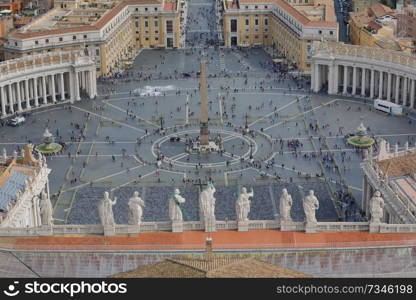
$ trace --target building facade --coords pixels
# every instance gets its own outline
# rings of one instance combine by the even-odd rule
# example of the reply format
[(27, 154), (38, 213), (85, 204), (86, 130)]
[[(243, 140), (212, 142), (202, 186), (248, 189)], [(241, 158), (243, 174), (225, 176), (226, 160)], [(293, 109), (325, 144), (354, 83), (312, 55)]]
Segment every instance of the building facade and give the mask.
[(238, 46), (242, 47), (259, 45), (273, 48), (280, 54), (286, 57), (288, 61), (294, 64), (301, 70), (306, 71), (310, 71), (310, 63), (312, 44), (315, 40), (325, 40), (338, 41), (338, 25), (334, 12), (333, 4), (325, 1), (299, 1), (294, 5), (294, 0), (292, 4), (283, 0), (224, 0), (224, 20), (223, 24), (225, 46), (229, 47)]
[(4, 45), (5, 53), (5, 59), (11, 59), (29, 55), (46, 53), (57, 50), (68, 51), (87, 49), (95, 58), (97, 75), (109, 75), (114, 74), (124, 69), (127, 62), (131, 61), (142, 48), (170, 48), (179, 47), (181, 39), (180, 12), (177, 0), (134, 0), (118, 2), (95, 2), (91, 3), (78, 1), (56, 1), (54, 8), (38, 19), (8, 36), (8, 42)]
[(342, 43), (318, 42), (314, 47), (314, 54), (312, 58), (312, 65), (311, 88), (313, 92), (326, 91), (330, 94), (340, 94), (384, 100), (399, 104), (411, 109), (415, 109), (416, 61), (416, 57), (401, 52), (372, 47), (368, 47), (351, 45), (347, 45)]

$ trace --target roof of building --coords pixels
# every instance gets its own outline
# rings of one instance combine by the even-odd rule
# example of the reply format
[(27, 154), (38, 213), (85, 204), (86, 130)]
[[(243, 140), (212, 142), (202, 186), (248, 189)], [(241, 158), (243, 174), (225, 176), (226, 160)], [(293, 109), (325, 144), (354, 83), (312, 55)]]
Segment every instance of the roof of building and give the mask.
[(11, 173), (5, 182), (0, 188), (0, 210), (6, 210), (7, 205), (11, 202), (15, 200), (16, 200), (16, 193), (17, 191), (21, 191), (24, 189), (25, 185), (25, 181), (28, 177), (27, 175), (21, 172), (12, 169)]
[[(22, 39), (39, 37), (49, 35), (58, 35), (68, 33), (83, 32), (101, 29), (103, 27), (109, 22), (121, 11), (127, 6), (132, 5), (160, 4), (162, 4), (164, 0), (130, 0), (121, 2), (113, 8), (108, 11), (101, 16), (94, 24), (82, 26), (75, 26), (67, 28), (60, 28), (47, 30), (43, 30), (34, 32), (27, 32), (17, 31), (9, 35), (12, 38), (18, 38)], [(170, 11), (174, 11), (173, 6), (176, 10), (176, 1), (172, 4), (165, 3), (164, 8), (166, 8)]]
[[(312, 21), (298, 10), (284, 0), (239, 0), (240, 4), (260, 3), (264, 4), (275, 3), (277, 4), (296, 19), (301, 23), (312, 27), (334, 27), (339, 26), (335, 19), (334, 15), (329, 12), (325, 12), (325, 16), (330, 18), (330, 20), (320, 21)], [(333, 10), (333, 6), (328, 6), (332, 7)]]
[(362, 11), (364, 12), (351, 12), (350, 15), (350, 19), (357, 27), (361, 28), (369, 24), (374, 18), (369, 16), (367, 11)]
[(400, 156), (380, 161), (376, 162), (384, 174), (385, 174), (387, 170), (387, 175), (393, 177), (410, 174), (416, 174), (416, 153), (413, 153), (402, 156)]
[(397, 51), (401, 51), (402, 50), (400, 44), (395, 40), (391, 38), (378, 37), (375, 42), (375, 44), (381, 48), (386, 49)]
[(395, 14), (393, 10), (389, 7), (379, 3), (370, 7), (369, 10), (374, 16), (378, 18), (383, 16), (385, 15), (389, 15), (394, 16)]
[(203, 278), (291, 278), (302, 278), (311, 276), (285, 268), (279, 267), (254, 258), (238, 258), (228, 257), (230, 258), (214, 257), (212, 259), (190, 258), (169, 259), (153, 264), (141, 266), (139, 268), (129, 271), (112, 275), (113, 278)]

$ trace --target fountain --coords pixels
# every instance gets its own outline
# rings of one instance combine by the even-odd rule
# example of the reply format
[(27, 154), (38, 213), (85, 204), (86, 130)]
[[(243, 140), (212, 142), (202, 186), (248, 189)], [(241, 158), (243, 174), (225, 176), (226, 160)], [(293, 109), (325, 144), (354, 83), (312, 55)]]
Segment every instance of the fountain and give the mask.
[(374, 143), (375, 142), (373, 138), (367, 136), (367, 128), (363, 125), (362, 121), (360, 125), (356, 130), (356, 134), (348, 138), (348, 143), (353, 146), (359, 148), (367, 148), (371, 147)]
[(63, 147), (59, 144), (54, 142), (54, 138), (52, 134), (49, 131), (47, 127), (43, 135), (43, 143), (35, 147), (35, 150), (43, 154), (47, 155), (57, 153), (61, 151)]

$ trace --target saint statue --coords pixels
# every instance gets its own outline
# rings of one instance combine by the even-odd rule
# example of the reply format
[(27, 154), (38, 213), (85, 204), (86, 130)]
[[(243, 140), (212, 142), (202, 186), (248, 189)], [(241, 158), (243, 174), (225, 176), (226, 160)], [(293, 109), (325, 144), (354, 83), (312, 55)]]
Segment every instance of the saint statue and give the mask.
[(143, 200), (140, 196), (139, 198), (139, 194), (136, 190), (133, 195), (134, 196), (129, 199), (128, 206), (129, 206), (128, 223), (131, 225), (140, 225), (143, 213), (143, 209), (145, 205)]
[(203, 190), (200, 195), (200, 214), (201, 220), (205, 221), (214, 219), (215, 221), (215, 204), (216, 200), (213, 194), (217, 191), (216, 190), (212, 183), (209, 182), (206, 189)]
[(115, 224), (112, 206), (116, 204), (117, 198), (114, 198), (114, 202), (109, 198), (109, 194), (106, 190), (106, 192), (104, 192), (104, 198), (100, 203), (98, 206), (98, 211), (101, 223), (104, 226), (115, 226)]
[(249, 198), (253, 197), (254, 193), (252, 188), (250, 193), (248, 193), (246, 188), (242, 186), (241, 194), (240, 194), (238, 199), (236, 202), (236, 212), (237, 220), (240, 221), (248, 221), (248, 215), (250, 211), (250, 206), (251, 202)]
[(52, 218), (53, 212), (51, 203), (44, 189), (41, 193), (40, 209), (41, 215), (41, 224), (44, 225), (50, 226), (53, 225)]
[(369, 204), (369, 208), (371, 217), (370, 222), (373, 223), (381, 223), (381, 220), (383, 216), (384, 201), (379, 191), (376, 191), (371, 199), (370, 198)]
[(284, 188), (282, 191), (282, 196), (281, 196), (279, 201), (280, 209), (280, 217), (281, 221), (286, 222), (290, 222), (292, 221), (291, 214), (291, 209), (293, 201), (291, 195), (286, 191), (288, 190)]
[(169, 215), (170, 219), (172, 222), (177, 221), (183, 221), (182, 211), (181, 210), (180, 205), (184, 203), (185, 203), (186, 200), (180, 195), (180, 191), (179, 189), (175, 189), (173, 194), (169, 200)]
[(303, 202), (303, 206), (306, 218), (306, 222), (309, 223), (316, 223), (317, 221), (315, 214), (315, 210), (319, 209), (319, 202), (315, 195), (313, 190), (309, 190), (309, 195), (304, 198)]

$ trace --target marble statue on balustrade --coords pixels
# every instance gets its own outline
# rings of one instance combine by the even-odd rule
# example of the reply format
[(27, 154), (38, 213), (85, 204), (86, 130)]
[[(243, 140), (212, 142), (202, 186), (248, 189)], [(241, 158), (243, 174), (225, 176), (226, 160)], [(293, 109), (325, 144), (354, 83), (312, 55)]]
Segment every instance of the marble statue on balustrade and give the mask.
[(254, 193), (252, 188), (250, 194), (245, 187), (242, 187), (241, 192), (236, 202), (236, 212), (237, 220), (240, 221), (248, 221), (248, 215), (250, 211), (250, 208), (251, 202), (250, 198), (254, 196)]
[(317, 198), (314, 194), (314, 190), (310, 190), (308, 195), (304, 198), (303, 203), (303, 207), (306, 218), (306, 223), (309, 224), (313, 224), (317, 223), (316, 215), (315, 214), (317, 209), (319, 209), (319, 202)]
[(46, 192), (43, 190), (41, 193), (40, 207), (41, 217), (41, 223), (42, 225), (51, 226), (53, 225), (53, 211), (51, 203), (49, 197), (48, 197)]
[(140, 225), (142, 218), (143, 213), (143, 209), (145, 206), (144, 200), (140, 197), (138, 191), (134, 191), (133, 195), (129, 200), (128, 204), (129, 210), (128, 219), (128, 223), (131, 225), (136, 225), (140, 226)]
[(291, 208), (293, 203), (292, 196), (288, 193), (287, 189), (284, 188), (282, 191), (282, 195), (280, 198), (279, 202), (280, 214), (280, 218), (281, 222), (290, 222), (292, 221), (291, 214)]
[(109, 194), (108, 192), (104, 192), (104, 199), (99, 203), (98, 207), (98, 211), (101, 223), (104, 227), (111, 226), (109, 227), (114, 227), (115, 225), (113, 210), (113, 205), (115, 205), (117, 201), (117, 200), (116, 196), (113, 201), (109, 198)]
[(370, 198), (369, 204), (369, 208), (371, 219), (370, 218), (370, 223), (376, 224), (381, 223), (383, 216), (384, 201), (379, 191), (376, 191), (371, 199)]
[(186, 202), (185, 198), (180, 195), (180, 191), (179, 189), (175, 189), (173, 194), (169, 200), (169, 216), (171, 221), (174, 222), (181, 222), (183, 221), (183, 217), (181, 209), (181, 205)]
[(215, 206), (216, 200), (213, 194), (217, 191), (212, 183), (208, 183), (207, 187), (200, 193), (199, 201), (200, 207), (200, 214), (201, 222), (203, 219), (204, 223), (204, 224), (208, 224), (212, 225), (212, 222), (216, 223), (215, 222)]

